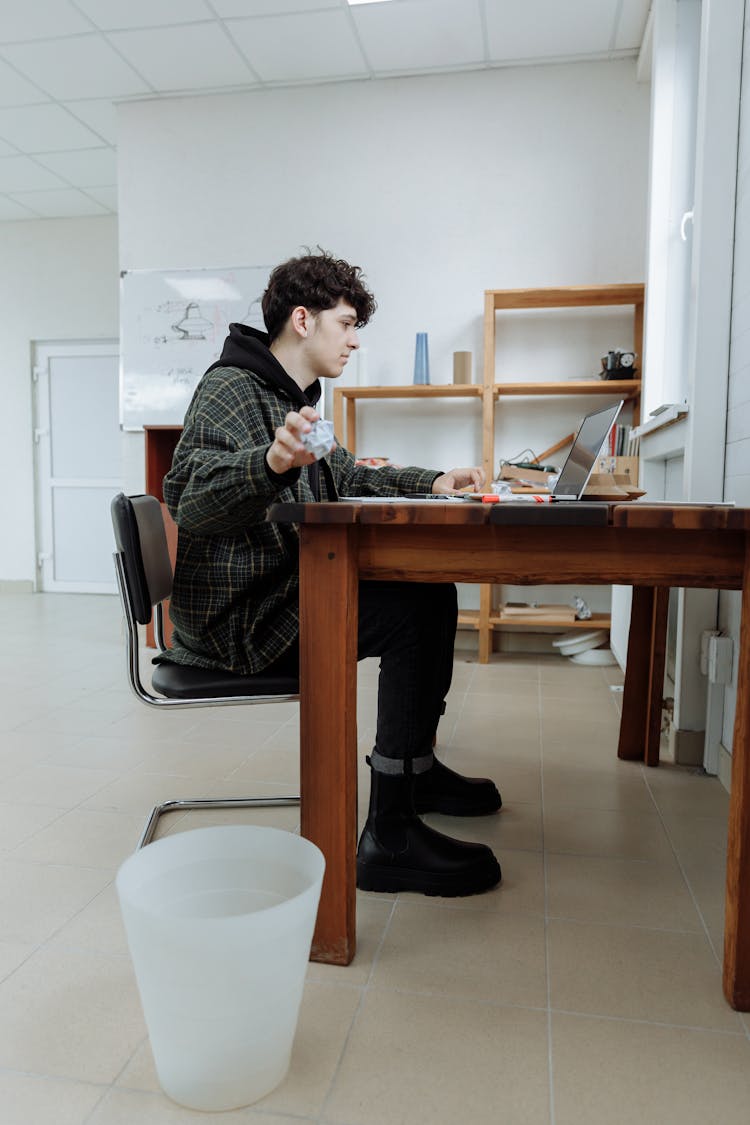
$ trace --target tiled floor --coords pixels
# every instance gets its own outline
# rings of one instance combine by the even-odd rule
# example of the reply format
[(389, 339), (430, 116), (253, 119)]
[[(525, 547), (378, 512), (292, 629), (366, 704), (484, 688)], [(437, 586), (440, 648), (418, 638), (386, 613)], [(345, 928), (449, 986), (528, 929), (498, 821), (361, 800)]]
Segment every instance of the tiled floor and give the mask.
[[(459, 901), (369, 894), (358, 899), (358, 956), (348, 969), (311, 964), (289, 1078), (260, 1104), (227, 1114), (198, 1115), (175, 1105), (159, 1092), (112, 886), (115, 869), (134, 847), (150, 804), (163, 796), (284, 792), (297, 785), (297, 711), (294, 705), (158, 714), (135, 702), (126, 688), (120, 617), (114, 597), (0, 596), (3, 641), (0, 722), (0, 1115), (3, 1125), (171, 1125), (184, 1122), (320, 1122), (329, 1125), (707, 1125), (746, 1125), (750, 1117), (750, 1020), (731, 1011), (721, 996), (720, 969), (727, 796), (717, 781), (668, 767), (651, 770), (615, 759), (620, 672), (575, 666), (557, 657), (504, 657), (485, 667), (460, 660), (438, 744), (446, 761), (463, 770), (495, 776), (506, 804), (500, 816), (471, 821), (430, 818), (445, 831), (491, 843), (503, 863), (504, 883), (490, 894)], [(362, 762), (372, 736), (376, 667), (361, 667), (359, 724)], [(297, 810), (256, 812), (257, 821), (296, 828)], [(209, 821), (192, 814), (174, 829)], [(237, 820), (237, 814), (216, 814), (215, 821)]]

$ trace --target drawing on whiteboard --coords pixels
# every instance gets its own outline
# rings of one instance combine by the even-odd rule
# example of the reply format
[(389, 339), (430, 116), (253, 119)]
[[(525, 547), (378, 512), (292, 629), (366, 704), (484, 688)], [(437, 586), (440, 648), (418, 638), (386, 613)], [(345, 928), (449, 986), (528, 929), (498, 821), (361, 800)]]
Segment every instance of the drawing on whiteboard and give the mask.
[(190, 400), (204, 373), (219, 357), (231, 323), (236, 321), (264, 331), (261, 302), (271, 268), (259, 266), (217, 270), (146, 270), (124, 271), (121, 276), (121, 423), (125, 429), (140, 429), (143, 425), (180, 424)]
[(212, 328), (212, 322), (201, 315), (200, 305), (195, 302), (190, 302), (185, 309), (184, 317), (178, 322), (172, 325), (173, 331), (177, 333), (177, 339), (205, 340), (208, 331)]

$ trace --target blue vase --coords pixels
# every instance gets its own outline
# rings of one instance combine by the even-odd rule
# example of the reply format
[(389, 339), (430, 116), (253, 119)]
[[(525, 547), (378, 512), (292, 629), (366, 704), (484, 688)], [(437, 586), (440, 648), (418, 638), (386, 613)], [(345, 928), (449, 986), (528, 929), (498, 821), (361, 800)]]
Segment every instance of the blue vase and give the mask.
[(416, 335), (416, 340), (413, 383), (419, 385), (425, 385), (430, 383), (429, 370), (428, 337), (427, 332), (418, 332)]

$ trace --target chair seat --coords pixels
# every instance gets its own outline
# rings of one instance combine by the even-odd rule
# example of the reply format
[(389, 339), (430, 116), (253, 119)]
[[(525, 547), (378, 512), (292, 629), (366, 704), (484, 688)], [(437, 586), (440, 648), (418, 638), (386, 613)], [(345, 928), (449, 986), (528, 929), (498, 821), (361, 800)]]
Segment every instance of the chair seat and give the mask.
[(243, 676), (220, 670), (212, 670), (166, 662), (155, 665), (152, 677), (152, 687), (166, 698), (191, 699), (218, 698), (236, 696), (299, 695), (299, 681), (292, 677), (256, 675)]

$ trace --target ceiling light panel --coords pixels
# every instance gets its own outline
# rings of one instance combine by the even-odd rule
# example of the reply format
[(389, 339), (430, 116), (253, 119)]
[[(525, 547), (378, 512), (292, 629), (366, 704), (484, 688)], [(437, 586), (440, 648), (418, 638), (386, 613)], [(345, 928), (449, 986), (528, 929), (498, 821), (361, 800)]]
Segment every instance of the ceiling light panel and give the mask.
[(346, 78), (366, 75), (367, 70), (346, 14), (340, 10), (310, 14), (290, 15), (260, 19), (229, 20), (227, 26), (252, 66), (264, 81), (296, 81)]
[(86, 194), (90, 196), (105, 207), (111, 212), (116, 212), (118, 208), (118, 191), (116, 186), (104, 186), (100, 187), (87, 187)]
[(73, 35), (92, 30), (88, 20), (66, 0), (34, 0), (26, 3), (10, 2), (3, 2), (2, 18), (0, 20), (0, 43), (18, 42), (27, 40), (50, 39), (57, 36)]
[(575, 5), (556, 3), (550, 4), (548, 0), (524, 0), (523, 4), (508, 4), (506, 0), (485, 0), (488, 42), (491, 60), (511, 62), (533, 59), (577, 57), (588, 54), (603, 54), (609, 50), (618, 0), (576, 0)]
[(213, 13), (204, 0), (76, 0), (77, 5), (90, 19), (96, 27), (105, 30), (138, 28), (158, 26), (176, 25), (200, 21), (213, 18)]
[(45, 105), (5, 109), (0, 109), (0, 138), (28, 153), (95, 147), (102, 142), (89, 129), (69, 115), (60, 105), (45, 104)]
[(206, 23), (189, 26), (109, 33), (110, 40), (157, 91), (168, 91), (211, 88), (252, 84), (256, 80), (241, 53), (235, 48), (219, 25)]
[(11, 46), (0, 46), (0, 55), (52, 96), (58, 98), (121, 97), (152, 92), (149, 88), (106, 41), (96, 34), (73, 38)]
[(107, 146), (102, 148), (45, 154), (37, 157), (37, 161), (64, 179), (67, 183), (77, 187), (101, 186), (114, 185), (117, 181), (117, 165), (115, 151)]
[(5, 106), (31, 104), (47, 100), (47, 96), (31, 83), (21, 76), (6, 63), (0, 59), (0, 106)]
[(116, 144), (117, 138), (117, 111), (116, 106), (110, 99), (95, 99), (91, 100), (77, 100), (68, 104), (65, 108), (97, 134), (97, 139), (91, 139), (91, 145), (96, 144), (103, 140), (111, 144)]
[(71, 188), (54, 191), (31, 192), (11, 197), (21, 204), (26, 204), (40, 216), (45, 218), (86, 217), (107, 214), (107, 208), (75, 189)]
[(10, 221), (29, 220), (37, 217), (34, 213), (14, 200), (0, 195), (0, 221)]
[(8, 192), (61, 187), (61, 181), (53, 172), (41, 166), (27, 156), (0, 157), (0, 191)]
[(478, 0), (404, 0), (397, 4), (380, 4), (357, 7), (352, 12), (367, 59), (376, 72), (406, 71), (431, 68), (460, 66), (483, 61), (484, 49)]

